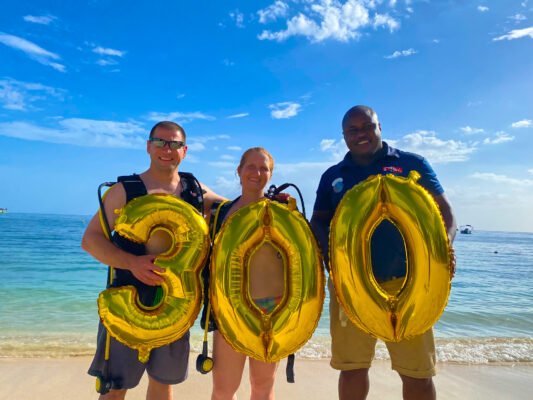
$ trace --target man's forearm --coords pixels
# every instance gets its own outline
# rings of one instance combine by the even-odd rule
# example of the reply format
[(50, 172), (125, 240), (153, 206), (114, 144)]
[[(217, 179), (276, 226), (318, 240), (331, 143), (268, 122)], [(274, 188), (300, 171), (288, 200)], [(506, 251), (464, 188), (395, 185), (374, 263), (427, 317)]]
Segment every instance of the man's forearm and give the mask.
[(317, 218), (313, 216), (310, 222), (316, 237), (322, 253), (326, 267), (328, 269), (329, 261), (329, 234), (328, 229), (324, 222)]
[(130, 269), (131, 261), (130, 263), (131, 257), (136, 257), (128, 252), (123, 251), (102, 235), (84, 235), (81, 248), (103, 264), (112, 266), (116, 268), (125, 269)]

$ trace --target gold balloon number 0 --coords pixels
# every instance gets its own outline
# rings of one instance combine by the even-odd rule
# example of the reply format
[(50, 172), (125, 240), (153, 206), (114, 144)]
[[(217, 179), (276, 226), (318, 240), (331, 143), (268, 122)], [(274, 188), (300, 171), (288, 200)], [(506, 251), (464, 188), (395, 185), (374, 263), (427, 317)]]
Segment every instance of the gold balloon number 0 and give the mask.
[[(451, 267), (450, 248), (446, 231), (439, 209), (431, 195), (416, 182), (420, 177), (419, 172), (411, 171), (408, 178), (386, 175), (372, 176), (347, 191), (337, 208), (330, 227), (330, 259), (331, 275), (337, 297), (350, 320), (364, 331), (383, 340), (396, 342), (422, 334), (438, 320), (446, 305), (451, 286)], [(404, 240), (407, 258), (407, 273), (401, 289), (395, 293), (386, 292), (377, 282), (372, 271), (370, 242), (373, 232), (384, 219), (390, 220), (400, 232)]]
[[(317, 244), (306, 220), (297, 210), (291, 210), (285, 205), (263, 199), (239, 210), (226, 221), (215, 239), (210, 267), (210, 295), (212, 308), (219, 330), (230, 345), (237, 351), (260, 361), (275, 362), (293, 353), (309, 340), (318, 323), (324, 299), (324, 274), (321, 257)], [(285, 290), (280, 304), (269, 314), (263, 313), (255, 304), (250, 295), (248, 278), (251, 257), (258, 248), (266, 243), (272, 245), (283, 256), (285, 275)]]
[(163, 230), (170, 236), (172, 244), (168, 250), (156, 257), (154, 263), (166, 271), (160, 274), (165, 279), (161, 284), (163, 292), (163, 299), (152, 307), (144, 307), (138, 300), (137, 290), (132, 286), (126, 286), (106, 289), (100, 295), (98, 300), (99, 314), (103, 324), (111, 335), (119, 341), (130, 347), (138, 350), (141, 363), (148, 361), (151, 349), (168, 344), (182, 337), (189, 329), (198, 315), (202, 299), (202, 285), (199, 273), (204, 264), (209, 250), (208, 228), (204, 219), (196, 209), (187, 203), (173, 196), (164, 194), (149, 194), (132, 200), (121, 209), (115, 223), (115, 231), (126, 238), (137, 243), (145, 244), (155, 232)]

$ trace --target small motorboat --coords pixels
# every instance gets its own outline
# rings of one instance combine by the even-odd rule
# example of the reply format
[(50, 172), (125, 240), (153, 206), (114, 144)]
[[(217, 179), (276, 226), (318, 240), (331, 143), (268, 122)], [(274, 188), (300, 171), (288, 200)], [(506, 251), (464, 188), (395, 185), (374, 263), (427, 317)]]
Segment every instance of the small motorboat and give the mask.
[(472, 234), (473, 229), (474, 229), (472, 225), (467, 224), (460, 227), (459, 230), (461, 234)]

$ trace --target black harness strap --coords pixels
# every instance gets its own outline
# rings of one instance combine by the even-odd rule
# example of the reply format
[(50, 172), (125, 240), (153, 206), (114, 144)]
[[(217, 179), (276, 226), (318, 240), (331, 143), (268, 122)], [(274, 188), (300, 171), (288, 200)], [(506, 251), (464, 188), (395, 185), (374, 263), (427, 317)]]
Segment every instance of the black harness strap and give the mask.
[[(216, 233), (220, 230), (221, 226), (224, 221), (227, 214), (232, 205), (234, 204), (235, 200), (233, 201), (227, 201), (222, 204), (221, 202), (214, 202), (211, 209), (210, 227), (210, 232), (212, 232), (212, 241)], [(217, 216), (216, 221), (216, 226), (214, 227), (215, 220), (214, 216)], [(220, 205), (220, 211), (218, 209)], [(217, 213), (218, 210), (218, 215)]]
[(126, 194), (126, 204), (133, 199), (147, 194), (147, 191), (145, 186), (139, 175), (134, 174), (127, 176), (121, 176), (117, 178), (117, 181), (123, 184)]
[(204, 204), (203, 197), (204, 191), (198, 181), (192, 173), (184, 172), (179, 172), (182, 188), (181, 196), (183, 200), (194, 206), (200, 213), (204, 214)]

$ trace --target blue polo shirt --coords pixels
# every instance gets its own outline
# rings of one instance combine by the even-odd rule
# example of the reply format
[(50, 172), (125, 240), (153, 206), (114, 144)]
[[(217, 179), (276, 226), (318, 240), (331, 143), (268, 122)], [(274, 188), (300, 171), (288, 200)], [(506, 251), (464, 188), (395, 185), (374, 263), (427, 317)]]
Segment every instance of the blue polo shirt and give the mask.
[[(364, 166), (354, 162), (349, 151), (342, 161), (326, 170), (322, 176), (317, 191), (317, 195), (314, 207), (314, 211), (328, 212), (327, 226), (321, 227), (329, 232), (329, 225), (337, 207), (344, 194), (355, 185), (365, 180), (371, 175), (384, 174), (393, 174), (398, 176), (407, 177), (412, 170), (416, 170), (421, 176), (418, 183), (431, 193), (434, 197), (443, 193), (444, 191), (438, 180), (434, 171), (425, 158), (415, 154), (396, 149), (383, 142), (383, 146), (376, 158), (370, 165)], [(402, 237), (398, 230), (389, 222), (385, 220), (375, 230), (371, 243), (373, 272), (377, 280), (382, 281), (405, 275), (405, 250)]]

